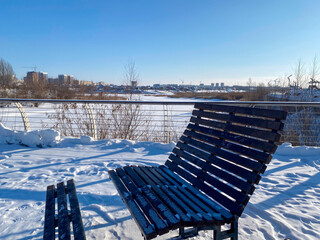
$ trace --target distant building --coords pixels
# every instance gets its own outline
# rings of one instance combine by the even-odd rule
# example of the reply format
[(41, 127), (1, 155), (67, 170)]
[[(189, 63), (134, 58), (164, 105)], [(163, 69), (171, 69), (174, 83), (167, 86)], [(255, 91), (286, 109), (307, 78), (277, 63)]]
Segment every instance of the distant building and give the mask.
[(30, 72), (27, 72), (27, 74), (25, 78), (24, 79), (25, 83), (27, 84), (38, 83), (39, 81), (39, 73), (34, 71)]
[(48, 83), (51, 84), (59, 84), (59, 79), (57, 78), (48, 78)]
[(221, 84), (221, 88), (224, 88), (224, 83), (222, 82)]
[(136, 88), (138, 84), (137, 81), (131, 81), (131, 86), (132, 88)]
[(64, 74), (60, 74), (59, 76), (58, 74), (58, 79), (60, 84), (66, 84), (67, 82), (68, 75)]
[(68, 75), (67, 78), (67, 84), (72, 85), (74, 80), (74, 79), (73, 75)]
[(38, 75), (38, 81), (45, 83), (48, 83), (48, 73), (44, 72), (39, 72)]
[(59, 76), (58, 74), (58, 79), (60, 84), (68, 85), (72, 85), (74, 82), (74, 77), (73, 75), (61, 74)]
[(81, 80), (80, 83), (80, 85), (88, 85), (86, 86), (90, 85), (94, 85), (93, 81), (87, 81)]
[(73, 81), (75, 85), (80, 85), (80, 80), (74, 79)]
[(216, 88), (219, 88), (219, 83), (216, 83)]

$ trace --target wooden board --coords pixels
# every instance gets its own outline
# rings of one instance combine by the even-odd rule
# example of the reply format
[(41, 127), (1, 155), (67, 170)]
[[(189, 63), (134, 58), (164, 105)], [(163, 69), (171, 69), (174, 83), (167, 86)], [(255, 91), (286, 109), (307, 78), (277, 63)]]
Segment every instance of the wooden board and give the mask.
[(206, 126), (211, 127), (225, 131), (232, 132), (237, 134), (265, 140), (273, 142), (277, 142), (280, 138), (280, 134), (269, 130), (265, 130), (254, 128), (253, 127), (249, 128), (248, 127), (231, 124), (229, 123), (209, 120), (195, 117), (191, 117), (190, 122)]
[(70, 206), (71, 217), (72, 221), (74, 238), (76, 240), (86, 240), (83, 224), (80, 209), (77, 195), (76, 193), (75, 184), (73, 180), (73, 179), (67, 181), (67, 186), (69, 198)]
[(155, 229), (148, 220), (138, 205), (134, 200), (132, 196), (125, 186), (122, 182), (120, 178), (114, 170), (110, 170), (108, 173), (110, 177), (110, 178), (116, 187), (124, 203), (125, 203), (131, 214), (138, 226), (140, 230), (146, 239), (150, 239), (156, 237), (157, 233)]
[(44, 229), (43, 239), (46, 240), (54, 240), (55, 238), (55, 192), (55, 186), (53, 185), (47, 187), (46, 200), (45, 216)]
[(66, 190), (65, 185), (63, 182), (57, 184), (57, 191), (58, 211), (58, 227), (59, 239), (69, 239), (71, 238), (70, 225), (68, 214), (67, 200), (66, 195)]
[(276, 110), (264, 109), (247, 107), (243, 107), (227, 105), (220, 105), (201, 103), (195, 103), (195, 108), (214, 111), (223, 112), (234, 113), (246, 115), (256, 116), (275, 119), (284, 120), (288, 114), (284, 111)]
[(279, 121), (274, 121), (270, 120), (250, 118), (242, 116), (238, 116), (225, 114), (221, 114), (217, 113), (202, 111), (198, 110), (194, 110), (192, 113), (194, 116), (217, 120), (225, 122), (230, 122), (243, 125), (244, 126), (252, 126), (264, 129), (275, 130), (282, 130), (283, 126), (283, 123)]

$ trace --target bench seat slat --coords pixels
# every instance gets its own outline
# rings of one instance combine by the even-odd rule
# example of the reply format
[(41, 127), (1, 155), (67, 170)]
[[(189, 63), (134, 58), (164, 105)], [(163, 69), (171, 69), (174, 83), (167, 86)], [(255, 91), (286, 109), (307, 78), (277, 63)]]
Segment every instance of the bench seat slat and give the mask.
[(224, 192), (224, 193), (240, 202), (242, 202), (246, 200), (247, 199), (247, 195), (216, 179), (216, 178), (212, 177), (202, 170), (196, 168), (180, 158), (180, 157), (171, 154), (169, 157), (173, 162), (183, 168), (197, 176), (198, 176), (198, 179), (203, 181), (220, 191)]
[(200, 217), (198, 216), (196, 212), (195, 212), (184, 203), (183, 200), (182, 200), (174, 194), (172, 192), (168, 187), (167, 185), (163, 185), (159, 186), (162, 191), (165, 192), (166, 195), (170, 197), (171, 201), (172, 201), (187, 213), (189, 213), (186, 215), (188, 215), (192, 218), (193, 224), (198, 223), (202, 223), (205, 221)]
[(69, 197), (70, 206), (71, 212), (72, 223), (73, 227), (74, 239), (77, 240), (84, 240), (86, 239), (84, 230), (83, 225), (80, 209), (76, 192), (75, 185), (73, 179), (67, 181), (67, 186)]
[(120, 178), (114, 170), (110, 170), (108, 173), (112, 181), (116, 187), (121, 197), (129, 210), (131, 214), (138, 226), (141, 232), (142, 232), (146, 239), (150, 239), (155, 237), (157, 236), (157, 232), (156, 232), (154, 227), (150, 224), (148, 220), (137, 204), (133, 199), (132, 195), (130, 193), (122, 182)]
[(43, 239), (46, 240), (55, 240), (55, 186), (53, 185), (51, 185), (47, 187), (46, 200), (45, 217), (44, 228), (44, 232)]
[(273, 142), (277, 142), (280, 138), (280, 134), (275, 132), (260, 129), (254, 128), (250, 128), (237, 125), (233, 125), (233, 124), (215, 121), (206, 120), (201, 118), (191, 117), (190, 122), (203, 125), (205, 126), (212, 127), (218, 129), (224, 130), (229, 132), (233, 132), (238, 134), (245, 135), (251, 137), (262, 139)]
[(233, 201), (222, 194), (221, 193), (205, 183), (201, 181), (177, 165), (175, 163), (168, 160), (166, 163), (170, 170), (174, 171), (200, 190), (204, 192), (208, 195), (214, 196), (214, 199), (226, 208), (230, 210), (230, 212), (237, 214), (239, 214), (241, 210), (238, 204)]
[(191, 209), (196, 212), (196, 214), (200, 216), (208, 223), (212, 223), (214, 222), (212, 216), (209, 215), (193, 202), (192, 201), (192, 200), (187, 197), (189, 196), (184, 195), (180, 188), (175, 186), (169, 186), (170, 190), (177, 196)]
[(58, 210), (58, 225), (59, 239), (71, 239), (70, 225), (69, 220), (67, 204), (66, 191), (65, 185), (64, 182), (62, 182), (57, 184), (57, 190)]
[(161, 186), (162, 191), (164, 191), (169, 197), (170, 195), (171, 200), (175, 202), (180, 208), (184, 209), (185, 213), (190, 216), (193, 222), (192, 225), (196, 225), (200, 224), (205, 223), (205, 220), (201, 217), (183, 202), (184, 201), (177, 196), (176, 196), (168, 186)]
[(189, 191), (200, 199), (198, 200), (204, 202), (208, 206), (217, 213), (220, 213), (225, 220), (227, 221), (233, 218), (233, 215), (222, 207), (216, 203), (210, 200), (208, 200), (207, 196), (206, 196), (197, 189), (195, 188), (176, 174), (163, 165), (158, 168), (156, 168), (152, 169), (165, 177), (171, 181), (173, 181), (179, 184)]
[(122, 168), (119, 168), (115, 170), (119, 176), (126, 187), (131, 193), (134, 198), (134, 199), (139, 205), (142, 210), (152, 224), (154, 224), (156, 230), (158, 234), (163, 234), (169, 231), (168, 226), (163, 220), (161, 217), (153, 207), (145, 198), (134, 183)]
[(230, 115), (224, 114), (215, 113), (197, 110), (194, 110), (192, 113), (194, 116), (208, 118), (226, 122), (230, 122), (244, 125), (245, 126), (252, 126), (261, 128), (265, 129), (276, 130), (282, 130), (283, 126), (283, 122), (277, 122), (269, 120), (261, 119), (250, 118), (241, 116)]
[(143, 192), (145, 197), (149, 200), (149, 202), (162, 218), (166, 219), (166, 220), (170, 227), (175, 228), (180, 225), (180, 223), (176, 217), (174, 215), (168, 208), (152, 191), (134, 171), (131, 167), (128, 166), (123, 168), (126, 172), (139, 188), (141, 188), (142, 192)]
[(224, 150), (217, 147), (206, 144), (207, 143), (200, 142), (191, 138), (185, 136), (181, 136), (180, 141), (182, 141), (186, 143), (195, 147), (197, 147), (206, 151), (235, 163), (242, 166), (255, 171), (258, 172), (264, 172), (265, 168), (265, 165), (259, 162), (255, 161), (249, 159), (230, 152)]
[[(194, 195), (189, 192), (183, 187), (176, 182), (169, 178), (170, 184), (170, 186), (174, 186), (177, 187), (178, 190), (185, 195), (185, 198), (189, 198), (193, 203), (207, 213), (211, 215), (216, 219), (214, 220), (223, 221), (222, 217), (211, 209), (198, 198)], [(152, 169), (149, 167), (141, 167), (138, 169), (142, 169), (146, 172), (149, 172), (149, 174), (152, 174), (150, 170)]]
[[(189, 145), (185, 144), (181, 142), (177, 142), (177, 147), (181, 149), (197, 156), (201, 156), (201, 158), (225, 170), (244, 179), (245, 179), (250, 183), (256, 183), (260, 180), (260, 176), (256, 173), (238, 166), (229, 162), (225, 161), (225, 160), (212, 155), (208, 153), (204, 152)], [(178, 151), (180, 150), (176, 148), (172, 151)]]
[[(161, 190), (160, 185), (158, 187), (155, 182), (151, 179), (155, 179), (151, 177), (150, 176), (150, 171), (143, 171), (150, 167), (134, 167), (134, 170), (146, 181), (152, 186), (152, 190), (159, 196), (161, 200), (167, 204), (169, 208), (173, 211), (176, 216), (177, 214), (179, 219), (180, 219), (182, 227), (183, 226), (189, 225), (194, 222), (191, 219), (191, 217), (186, 215), (181, 208), (172, 201), (169, 196), (168, 196)], [(143, 172), (144, 174), (141, 173)]]
[(275, 110), (246, 107), (242, 107), (226, 105), (219, 105), (200, 103), (195, 103), (195, 108), (208, 110), (225, 112), (242, 114), (254, 116), (258, 116), (263, 117), (276, 119), (283, 120), (286, 118), (287, 114), (285, 111)]
[(252, 192), (254, 188), (252, 184), (251, 184), (246, 181), (241, 180), (241, 179), (230, 174), (218, 168), (211, 165), (205, 161), (203, 161), (177, 148), (173, 149), (173, 153), (197, 165), (203, 169), (220, 178), (237, 187), (241, 190), (246, 193)]

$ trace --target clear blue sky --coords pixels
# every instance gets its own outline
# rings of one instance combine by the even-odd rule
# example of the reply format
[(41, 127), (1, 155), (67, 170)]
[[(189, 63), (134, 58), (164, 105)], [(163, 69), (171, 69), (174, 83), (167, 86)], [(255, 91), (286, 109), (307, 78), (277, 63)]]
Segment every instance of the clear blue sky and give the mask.
[(57, 0), (51, 1), (29, 0), (0, 0), (0, 57), (11, 63), (18, 77), (23, 77), (29, 69), (21, 67), (37, 65), (39, 71), (47, 71), (52, 78), (61, 73), (72, 74), (79, 79), (119, 84), (123, 82), (123, 67), (130, 60), (134, 60), (140, 75), (142, 84), (165, 83), (200, 83), (223, 82), (230, 84), (245, 83), (250, 76), (255, 81), (265, 80), (291, 73), (299, 58), (308, 66), (316, 54), (320, 58), (320, 0), (253, 0), (249, 1), (229, 0), (157, 0), (98, 1), (80, 0)]

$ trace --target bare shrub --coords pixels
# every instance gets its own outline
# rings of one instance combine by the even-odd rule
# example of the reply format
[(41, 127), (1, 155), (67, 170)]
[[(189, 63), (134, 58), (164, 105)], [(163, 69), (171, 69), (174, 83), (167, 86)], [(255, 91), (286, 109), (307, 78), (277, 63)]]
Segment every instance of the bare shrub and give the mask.
[(91, 135), (90, 129), (90, 125), (89, 114), (84, 104), (71, 103), (56, 105), (53, 106), (55, 113), (51, 114), (46, 113), (47, 117), (50, 119), (53, 124), (51, 127), (46, 124), (42, 124), (42, 127), (50, 127), (60, 132), (64, 136), (71, 136), (78, 137), (82, 135)]
[(288, 115), (284, 128), (282, 136), (282, 142), (289, 142), (297, 146), (297, 145), (304, 146), (302, 145), (311, 146), (319, 146), (320, 142), (320, 117), (319, 112), (316, 112), (315, 108), (309, 107), (297, 107), (294, 113)]

